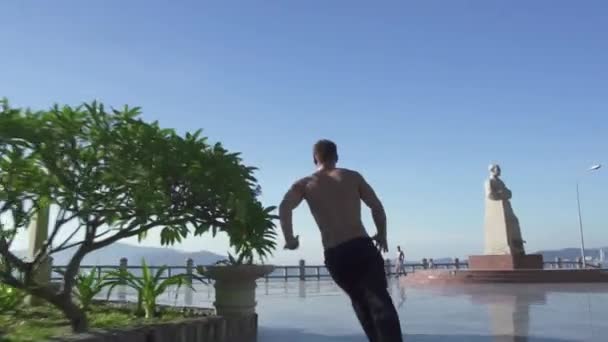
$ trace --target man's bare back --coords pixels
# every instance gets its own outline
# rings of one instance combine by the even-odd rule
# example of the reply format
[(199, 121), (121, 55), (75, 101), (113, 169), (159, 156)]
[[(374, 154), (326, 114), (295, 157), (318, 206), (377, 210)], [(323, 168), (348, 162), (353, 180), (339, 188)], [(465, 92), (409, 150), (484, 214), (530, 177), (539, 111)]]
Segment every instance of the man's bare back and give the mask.
[[(381, 226), (385, 226), (385, 215), (382, 204), (371, 187), (358, 172), (341, 168), (332, 168), (328, 169), (321, 169), (313, 174), (294, 183), (285, 196), (281, 205), (282, 219), (285, 212), (289, 211), (298, 206), (304, 198), (308, 204), (311, 212), (321, 232), (323, 247), (328, 249), (355, 238), (368, 236), (361, 219), (361, 199), (371, 209), (375, 220), (384, 221)], [(287, 222), (282, 222), (282, 227), (291, 230), (291, 216)]]
[[(294, 183), (287, 192), (279, 208), (279, 217), (285, 240), (285, 249), (296, 250), (299, 246), (299, 238), (293, 234), (292, 212), (303, 200), (307, 202), (321, 233), (326, 267), (333, 280), (349, 296), (356, 314), (369, 341), (403, 342), (398, 315), (388, 291), (384, 261), (381, 252), (388, 252), (386, 236), (386, 216), (382, 205), (372, 188), (358, 172), (335, 167), (338, 161), (337, 146), (331, 141), (325, 139), (317, 142), (313, 148), (313, 160), (317, 168), (317, 172)], [(361, 220), (361, 200), (370, 208), (378, 232), (373, 239), (376, 243), (369, 238)]]

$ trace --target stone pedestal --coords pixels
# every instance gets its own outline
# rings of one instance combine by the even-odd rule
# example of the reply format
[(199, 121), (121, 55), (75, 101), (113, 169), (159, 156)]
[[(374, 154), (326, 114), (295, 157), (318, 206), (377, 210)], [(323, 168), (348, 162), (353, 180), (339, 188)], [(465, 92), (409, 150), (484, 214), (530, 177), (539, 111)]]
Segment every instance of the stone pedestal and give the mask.
[(468, 262), (470, 270), (509, 270), (530, 269), (539, 270), (543, 269), (543, 259), (542, 255), (534, 254), (529, 255), (487, 255), (469, 256), (469, 260)]
[(523, 241), (518, 220), (514, 213), (509, 200), (495, 200), (486, 198), (485, 203), (485, 211), (484, 226), (485, 235), (484, 254), (489, 255), (506, 255), (511, 254), (518, 255), (525, 254), (523, 246)]

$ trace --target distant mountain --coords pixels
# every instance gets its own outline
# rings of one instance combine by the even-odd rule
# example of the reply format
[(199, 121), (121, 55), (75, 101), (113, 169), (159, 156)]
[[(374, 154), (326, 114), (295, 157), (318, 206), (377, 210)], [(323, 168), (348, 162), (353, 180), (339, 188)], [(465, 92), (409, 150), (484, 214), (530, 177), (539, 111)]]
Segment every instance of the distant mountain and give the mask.
[[(166, 247), (148, 247), (133, 245), (122, 243), (115, 243), (109, 246), (91, 253), (85, 257), (81, 265), (118, 265), (121, 258), (127, 257), (129, 265), (137, 266), (141, 264), (141, 260), (145, 259), (147, 264), (153, 266), (167, 265), (174, 266), (185, 265), (188, 258), (192, 258), (195, 265), (210, 265), (227, 257), (206, 251), (188, 252)], [(559, 256), (564, 260), (576, 260), (580, 255), (580, 248), (566, 248), (558, 250), (546, 250), (537, 252), (534, 254), (542, 254), (545, 261), (553, 261)], [(53, 255), (53, 264), (59, 266), (66, 265), (74, 252), (74, 250), (67, 250)], [(585, 251), (587, 256), (593, 259), (599, 259), (600, 255), (599, 248), (590, 248)], [(437, 264), (444, 263), (452, 263), (454, 258), (435, 258), (433, 262)], [(25, 251), (17, 251), (18, 256), (25, 256)], [(408, 263), (418, 263), (418, 260), (407, 260)], [(608, 247), (603, 247), (604, 250), (608, 253)], [(460, 260), (466, 261), (466, 257)]]
[[(139, 246), (121, 243), (116, 243), (91, 253), (84, 258), (82, 265), (119, 265), (120, 259), (124, 257), (128, 259), (128, 264), (136, 266), (141, 264), (142, 259), (145, 259), (147, 264), (153, 266), (167, 265), (174, 266), (185, 265), (188, 258), (193, 259), (195, 265), (210, 265), (227, 257), (206, 251), (192, 252), (187, 252), (165, 247), (149, 247)], [(75, 251), (74, 249), (69, 249), (53, 255), (53, 264), (59, 266), (67, 264)], [(26, 252), (20, 251), (16, 253), (23, 257)]]

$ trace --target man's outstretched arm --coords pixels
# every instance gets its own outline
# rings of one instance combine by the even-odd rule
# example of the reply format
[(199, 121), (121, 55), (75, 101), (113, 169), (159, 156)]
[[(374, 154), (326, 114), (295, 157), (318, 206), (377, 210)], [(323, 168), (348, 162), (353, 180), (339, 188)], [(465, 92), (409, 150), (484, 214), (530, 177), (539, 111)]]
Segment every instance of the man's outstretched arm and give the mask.
[(305, 188), (303, 181), (298, 181), (292, 185), (285, 195), (279, 207), (279, 213), (280, 223), (286, 243), (286, 248), (294, 249), (298, 247), (297, 237), (294, 236), (293, 230), (292, 213), (295, 208), (304, 200)]
[(387, 223), (385, 211), (381, 202), (372, 187), (367, 183), (365, 179), (361, 176), (360, 180), (360, 184), (359, 188), (360, 196), (364, 203), (371, 209), (373, 220), (378, 232), (377, 236), (379, 240), (379, 242), (383, 244), (382, 248), (386, 253), (388, 250), (386, 239), (387, 239)]

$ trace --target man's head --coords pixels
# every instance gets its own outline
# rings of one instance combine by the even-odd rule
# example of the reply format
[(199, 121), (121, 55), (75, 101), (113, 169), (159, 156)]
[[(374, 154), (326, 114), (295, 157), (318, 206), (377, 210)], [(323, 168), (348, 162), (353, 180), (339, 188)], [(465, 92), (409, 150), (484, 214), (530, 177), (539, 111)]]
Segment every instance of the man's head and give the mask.
[(401, 247), (399, 246), (397, 246), (397, 250), (400, 251), (401, 251)]
[(314, 144), (313, 151), (313, 158), (315, 165), (331, 165), (337, 163), (338, 160), (337, 147), (335, 143), (327, 139), (323, 139)]
[(493, 164), (489, 166), (489, 170), (492, 176), (494, 176), (499, 177), (501, 174), (501, 169), (499, 165), (497, 164)]

